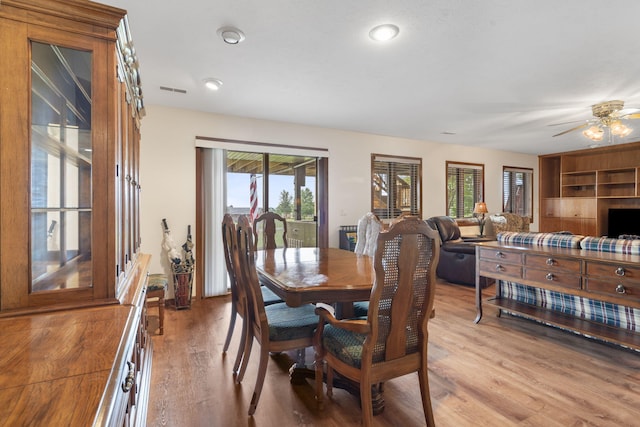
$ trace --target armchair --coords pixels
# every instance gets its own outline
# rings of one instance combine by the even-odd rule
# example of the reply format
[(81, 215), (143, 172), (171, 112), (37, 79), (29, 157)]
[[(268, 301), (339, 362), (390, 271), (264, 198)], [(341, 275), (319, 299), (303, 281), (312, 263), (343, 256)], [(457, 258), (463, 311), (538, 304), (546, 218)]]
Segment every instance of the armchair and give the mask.
[(490, 224), (492, 235), (496, 235), (500, 232), (506, 231), (527, 232), (531, 229), (529, 228), (530, 221), (529, 217), (506, 212), (503, 212), (489, 215), (488, 225)]

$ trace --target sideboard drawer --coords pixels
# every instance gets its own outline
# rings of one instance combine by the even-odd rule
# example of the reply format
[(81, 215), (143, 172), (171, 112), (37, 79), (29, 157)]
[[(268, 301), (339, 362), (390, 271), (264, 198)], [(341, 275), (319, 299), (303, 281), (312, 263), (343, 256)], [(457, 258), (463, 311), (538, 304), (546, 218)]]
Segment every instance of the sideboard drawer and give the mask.
[(586, 289), (590, 292), (613, 296), (620, 298), (628, 298), (634, 300), (640, 300), (640, 283), (636, 282), (595, 279), (590, 277), (586, 279)]
[(579, 274), (554, 270), (545, 270), (525, 268), (524, 273), (524, 278), (530, 280), (540, 283), (541, 288), (546, 283), (551, 285), (575, 289), (581, 289), (581, 277)]
[(479, 247), (479, 252), (480, 258), (484, 260), (493, 260), (494, 262), (501, 263), (522, 264), (522, 254), (519, 252), (512, 252), (496, 249)]
[(516, 265), (512, 264), (504, 263), (491, 260), (480, 260), (480, 270), (479, 275), (485, 275), (491, 277), (495, 277), (502, 276), (514, 279), (521, 279), (522, 275), (522, 269), (521, 265), (517, 264)]
[(560, 270), (573, 272), (575, 274), (581, 274), (581, 261), (575, 258), (571, 259), (569, 258), (555, 257), (552, 255), (525, 254), (525, 266), (552, 271)]
[(621, 279), (631, 279), (640, 281), (640, 267), (632, 266), (625, 264), (616, 264), (615, 262), (607, 263), (592, 262), (590, 261), (586, 263), (586, 273), (590, 276), (599, 276), (603, 278), (609, 278), (614, 280)]

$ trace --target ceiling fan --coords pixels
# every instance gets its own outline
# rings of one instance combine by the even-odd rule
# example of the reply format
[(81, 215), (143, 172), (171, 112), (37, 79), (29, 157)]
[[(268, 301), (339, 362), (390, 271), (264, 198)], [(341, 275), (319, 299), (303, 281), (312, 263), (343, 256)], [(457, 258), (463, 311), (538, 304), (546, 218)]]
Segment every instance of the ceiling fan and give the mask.
[[(615, 136), (624, 137), (629, 135), (633, 130), (625, 125), (621, 120), (636, 119), (640, 119), (640, 109), (624, 109), (624, 102), (619, 100), (612, 100), (592, 105), (592, 111), (594, 118), (588, 120), (577, 126), (554, 135), (553, 137), (560, 136), (577, 130), (584, 129), (583, 135), (594, 141), (599, 141), (603, 139), (605, 133), (605, 129), (609, 129), (609, 136), (611, 140)], [(550, 125), (554, 126), (566, 124), (574, 122), (567, 122)]]

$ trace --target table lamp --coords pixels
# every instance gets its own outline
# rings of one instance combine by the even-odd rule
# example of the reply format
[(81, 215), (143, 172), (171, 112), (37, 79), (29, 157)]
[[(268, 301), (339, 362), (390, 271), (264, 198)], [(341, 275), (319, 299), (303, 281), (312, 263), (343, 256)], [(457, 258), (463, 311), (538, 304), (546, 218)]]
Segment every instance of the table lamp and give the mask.
[(485, 214), (488, 213), (487, 207), (485, 202), (477, 202), (475, 204), (473, 214), (478, 218), (479, 230), (480, 232), (479, 237), (484, 237)]

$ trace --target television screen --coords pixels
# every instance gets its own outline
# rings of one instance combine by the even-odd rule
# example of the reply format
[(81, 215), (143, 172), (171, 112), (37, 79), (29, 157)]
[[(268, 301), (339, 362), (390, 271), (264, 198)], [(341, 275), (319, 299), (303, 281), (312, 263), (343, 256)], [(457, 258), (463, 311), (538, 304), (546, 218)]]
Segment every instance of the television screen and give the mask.
[(636, 236), (640, 236), (640, 209), (628, 208), (611, 208), (608, 212), (608, 227), (607, 236), (613, 238), (617, 238), (623, 235)]

